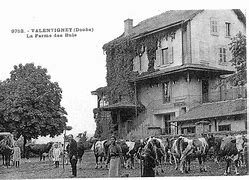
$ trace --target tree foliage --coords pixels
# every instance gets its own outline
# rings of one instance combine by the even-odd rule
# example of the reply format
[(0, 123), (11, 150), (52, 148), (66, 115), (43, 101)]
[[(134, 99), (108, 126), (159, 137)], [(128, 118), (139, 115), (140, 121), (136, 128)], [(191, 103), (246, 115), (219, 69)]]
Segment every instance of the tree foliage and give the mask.
[(232, 60), (229, 62), (232, 62), (232, 65), (235, 67), (236, 71), (233, 75), (228, 78), (229, 81), (233, 83), (233, 85), (237, 86), (240, 85), (245, 85), (247, 82), (247, 76), (246, 57), (246, 36), (239, 32), (236, 36), (232, 38), (232, 42), (229, 44), (229, 48), (232, 53)]
[(62, 91), (57, 82), (52, 82), (50, 77), (47, 72), (47, 69), (43, 68), (40, 66), (35, 66), (32, 62), (23, 66), (22, 64), (13, 67), (15, 68), (10, 73), (10, 78), (4, 81), (0, 85), (1, 91), (0, 98), (1, 96), (0, 106), (2, 110), (2, 113), (4, 128), (9, 131), (14, 133), (18, 138), (21, 134), (25, 139), (38, 138), (38, 136), (45, 136), (50, 135), (51, 138), (62, 133), (66, 126), (67, 118), (65, 109), (61, 105)]

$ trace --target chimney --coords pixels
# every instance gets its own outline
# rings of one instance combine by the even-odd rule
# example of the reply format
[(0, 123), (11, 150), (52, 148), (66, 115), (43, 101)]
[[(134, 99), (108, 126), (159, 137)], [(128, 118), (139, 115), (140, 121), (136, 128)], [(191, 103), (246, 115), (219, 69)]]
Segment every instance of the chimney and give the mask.
[(124, 30), (125, 36), (129, 35), (133, 27), (133, 19), (126, 19), (124, 22)]

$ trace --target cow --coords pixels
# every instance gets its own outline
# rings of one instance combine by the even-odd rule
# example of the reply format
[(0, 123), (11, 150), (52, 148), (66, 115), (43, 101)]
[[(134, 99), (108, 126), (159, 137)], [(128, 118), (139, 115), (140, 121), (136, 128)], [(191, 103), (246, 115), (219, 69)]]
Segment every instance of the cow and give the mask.
[(10, 166), (11, 158), (12, 153), (13, 155), (13, 149), (14, 143), (13, 136), (9, 133), (1, 133), (0, 135), (4, 135), (2, 136), (0, 136), (0, 154), (2, 154), (3, 160), (3, 165)]
[(134, 159), (137, 153), (139, 153), (139, 150), (144, 147), (144, 144), (139, 140), (138, 140), (134, 142), (132, 141), (126, 141), (126, 143), (128, 147), (129, 148), (127, 153), (126, 153), (124, 158), (125, 162), (125, 167), (127, 168), (129, 167), (128, 162), (129, 159), (131, 163), (130, 168), (133, 169), (134, 169)]
[(39, 155), (40, 159), (40, 161), (44, 160), (45, 162), (45, 156), (42, 155), (45, 153), (49, 153), (49, 151), (51, 148), (53, 144), (53, 142), (49, 142), (46, 144), (28, 144), (26, 147), (26, 158), (29, 159), (29, 155), (31, 151), (33, 153)]
[(173, 143), (175, 139), (173, 138), (167, 138), (163, 140), (163, 143), (165, 147), (165, 154), (166, 152), (165, 159), (165, 164), (167, 161), (168, 160), (170, 164), (174, 164), (172, 162), (173, 156), (171, 152), (171, 149), (173, 145)]
[(181, 136), (174, 140), (172, 147), (170, 151), (173, 156), (175, 164), (175, 168), (177, 171), (178, 167), (178, 162), (180, 165), (180, 170), (182, 173), (186, 172), (187, 174), (190, 170), (190, 164), (191, 160), (198, 158), (199, 164), (200, 172), (207, 171), (206, 163), (207, 155), (208, 157), (208, 152), (214, 139), (215, 138), (211, 135), (204, 135), (203, 133), (202, 137), (197, 138), (199, 137), (188, 138)]
[[(98, 169), (99, 168), (99, 164), (100, 164), (100, 168), (102, 168), (102, 162), (104, 157), (104, 163), (107, 159), (108, 148), (110, 144), (111, 143), (107, 140), (102, 140), (104, 141), (97, 141), (93, 144), (92, 149), (94, 152), (96, 163), (95, 169)], [(107, 162), (106, 164), (105, 163), (107, 169)], [(100, 162), (99, 160), (100, 157)]]
[(193, 140), (191, 140), (185, 137), (181, 136), (174, 140), (171, 150), (171, 155), (172, 153), (174, 161), (175, 165), (175, 168), (177, 171), (178, 167), (178, 162), (179, 164), (180, 170), (183, 174), (184, 170), (186, 171), (185, 167), (185, 163), (188, 162), (189, 162), (189, 156), (187, 156), (193, 152)]
[(120, 147), (122, 152), (121, 163), (122, 167), (126, 167), (127, 161), (129, 158), (128, 154), (129, 150), (129, 148), (126, 142), (127, 141), (120, 139), (122, 140), (118, 140), (117, 143)]
[(151, 137), (147, 140), (147, 144), (151, 142), (156, 148), (156, 162), (157, 160), (156, 172), (157, 176), (159, 174), (157, 168), (158, 170), (158, 167), (159, 165), (162, 173), (164, 172), (163, 169), (163, 164), (165, 160), (165, 155), (166, 155), (165, 151), (165, 147), (163, 143), (162, 139), (154, 137)]
[(235, 136), (229, 136), (222, 139), (218, 155), (225, 158), (226, 163), (226, 167), (224, 175), (226, 175), (230, 173), (230, 170), (232, 162), (234, 162), (235, 170), (236, 175), (239, 175), (238, 168), (238, 166), (240, 154), (243, 150), (244, 140), (242, 135), (239, 135)]

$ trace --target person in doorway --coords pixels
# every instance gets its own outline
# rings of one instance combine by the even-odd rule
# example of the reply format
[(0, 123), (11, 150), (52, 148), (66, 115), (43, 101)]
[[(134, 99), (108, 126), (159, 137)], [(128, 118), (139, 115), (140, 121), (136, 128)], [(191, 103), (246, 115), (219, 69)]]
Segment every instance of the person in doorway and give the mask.
[(58, 168), (59, 166), (60, 157), (61, 151), (58, 144), (56, 143), (55, 143), (53, 151), (53, 160), (55, 163), (55, 167)]
[(114, 137), (113, 135), (111, 138), (111, 143), (108, 149), (108, 159), (107, 163), (111, 162), (110, 163), (109, 172), (109, 177), (119, 177), (120, 175), (120, 161), (122, 157), (122, 152), (121, 147), (117, 144), (116, 139), (115, 135)]
[(77, 175), (77, 161), (78, 157), (77, 152), (77, 142), (73, 139), (73, 135), (71, 134), (68, 136), (69, 140), (69, 146), (68, 151), (69, 151), (68, 153), (70, 154), (68, 154), (70, 162), (72, 169), (72, 173), (73, 177), (76, 177)]
[(13, 159), (15, 167), (19, 167), (21, 158), (21, 152), (20, 147), (18, 147), (17, 143), (14, 144), (13, 153)]

